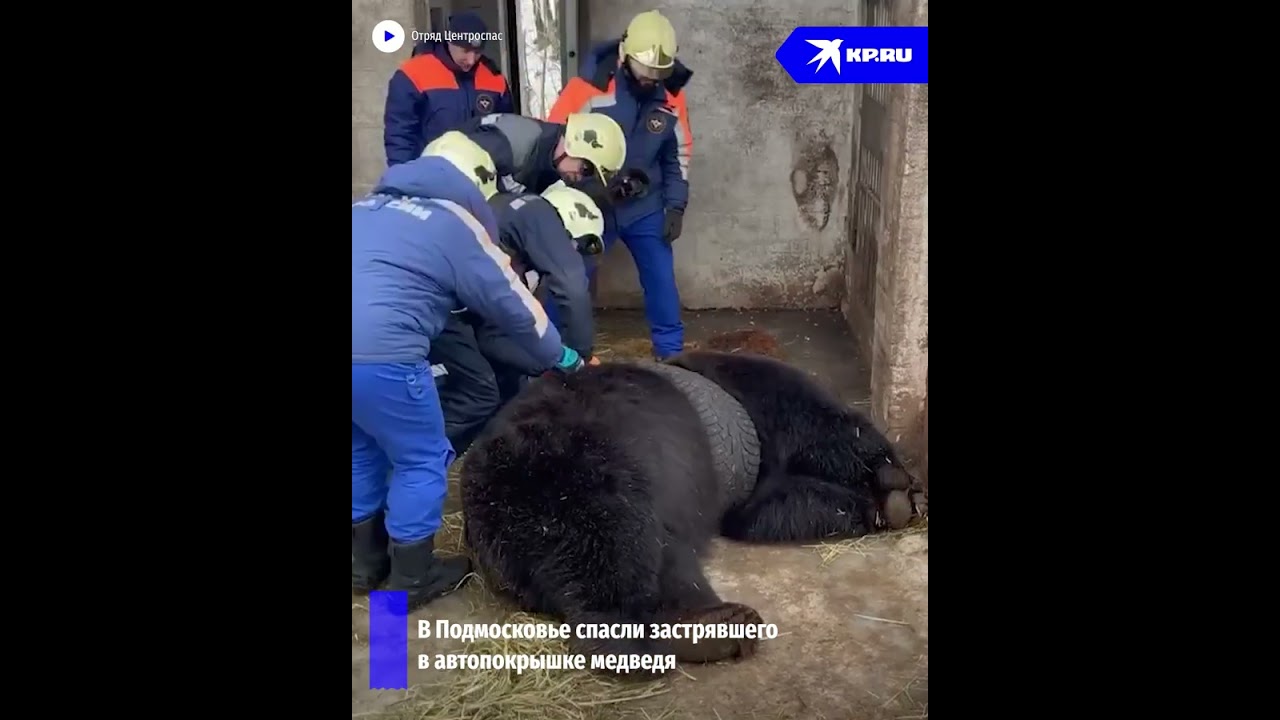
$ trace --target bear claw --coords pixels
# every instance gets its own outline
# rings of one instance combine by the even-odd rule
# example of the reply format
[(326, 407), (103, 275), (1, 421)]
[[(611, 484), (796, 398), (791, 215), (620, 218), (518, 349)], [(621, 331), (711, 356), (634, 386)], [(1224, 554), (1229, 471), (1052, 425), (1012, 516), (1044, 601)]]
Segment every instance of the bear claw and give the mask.
[(911, 500), (915, 513), (920, 517), (926, 517), (928, 512), (927, 497), (926, 493), (919, 491), (911, 494)]
[[(705, 663), (736, 658), (746, 658), (754, 655), (758, 647), (759, 639), (751, 637), (735, 638), (703, 637), (697, 639), (681, 637), (671, 640), (670, 644), (677, 659), (683, 662)], [(680, 623), (708, 625), (730, 624), (749, 625), (761, 625), (763, 621), (759, 613), (750, 607), (737, 603), (725, 603), (718, 606), (687, 614), (679, 619)]]

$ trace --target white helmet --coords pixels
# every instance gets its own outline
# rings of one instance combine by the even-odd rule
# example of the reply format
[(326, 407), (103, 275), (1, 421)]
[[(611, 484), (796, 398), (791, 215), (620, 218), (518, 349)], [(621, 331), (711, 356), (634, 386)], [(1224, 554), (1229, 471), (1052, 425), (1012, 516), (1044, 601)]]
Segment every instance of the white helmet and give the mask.
[(449, 131), (429, 143), (423, 151), (422, 156), (437, 156), (446, 159), (466, 175), (481, 191), (487, 201), (498, 192), (496, 167), (491, 157), (484, 149), (462, 133), (457, 131)]
[(593, 164), (601, 179), (606, 185), (624, 164), (626, 156), (626, 137), (618, 123), (605, 114), (587, 112), (568, 115), (564, 138), (566, 152), (569, 156), (586, 160)]
[(600, 240), (604, 233), (604, 222), (603, 213), (595, 202), (585, 193), (580, 190), (569, 187), (561, 180), (546, 189), (541, 195), (556, 209), (565, 227), (572, 238), (579, 241), (579, 247), (583, 247), (583, 241)]

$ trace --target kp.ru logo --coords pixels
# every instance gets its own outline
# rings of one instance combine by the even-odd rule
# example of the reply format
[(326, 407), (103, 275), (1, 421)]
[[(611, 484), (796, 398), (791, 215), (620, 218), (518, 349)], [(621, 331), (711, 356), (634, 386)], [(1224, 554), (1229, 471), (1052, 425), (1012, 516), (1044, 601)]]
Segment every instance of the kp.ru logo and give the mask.
[(927, 83), (928, 71), (927, 27), (799, 27), (784, 41), (775, 54), (779, 63), (798, 84), (825, 83)]

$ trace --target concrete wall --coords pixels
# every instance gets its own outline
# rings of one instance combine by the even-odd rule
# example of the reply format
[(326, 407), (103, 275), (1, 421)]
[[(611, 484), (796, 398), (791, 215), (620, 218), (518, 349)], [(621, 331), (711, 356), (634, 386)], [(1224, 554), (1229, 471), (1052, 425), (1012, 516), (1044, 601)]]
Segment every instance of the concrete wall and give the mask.
[(388, 82), (398, 65), (410, 56), (412, 42), (408, 40), (398, 53), (387, 54), (378, 51), (371, 42), (373, 27), (382, 20), (396, 20), (410, 33), (414, 31), (413, 6), (411, 0), (352, 0), (352, 199), (366, 193), (386, 168), (382, 123)]
[(928, 408), (927, 379), (926, 382), (926, 391), (920, 418), (920, 431), (919, 474), (927, 490), (928, 484)]
[[(685, 307), (835, 307), (839, 305), (848, 194), (845, 186), (853, 153), (851, 140), (855, 98), (852, 87), (808, 87), (796, 85), (773, 58), (777, 47), (797, 25), (855, 24), (857, 3), (846, 0), (810, 0), (800, 3), (777, 0), (674, 0), (639, 4), (617, 0), (583, 0), (590, 25), (589, 38), (598, 41), (619, 36), (632, 16), (642, 9), (659, 9), (673, 21), (679, 41), (679, 57), (695, 72), (687, 99), (695, 142), (690, 173), (691, 197), (682, 237), (675, 244), (677, 280)], [(619, 243), (606, 257), (598, 282), (598, 304), (613, 307), (641, 307), (641, 295), (631, 257)]]

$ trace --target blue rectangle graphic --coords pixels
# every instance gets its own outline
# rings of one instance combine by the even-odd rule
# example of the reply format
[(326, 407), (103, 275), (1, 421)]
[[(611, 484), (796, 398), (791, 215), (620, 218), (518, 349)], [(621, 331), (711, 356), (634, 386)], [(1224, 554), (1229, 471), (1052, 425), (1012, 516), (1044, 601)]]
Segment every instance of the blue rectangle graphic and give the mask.
[(403, 591), (373, 591), (369, 597), (369, 688), (374, 690), (385, 689), (408, 689), (408, 593)]
[(778, 48), (775, 57), (784, 70), (799, 84), (853, 84), (876, 83), (899, 84), (928, 84), (928, 26), (855, 26), (811, 27), (797, 27)]

